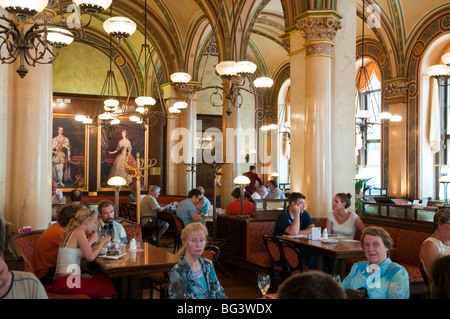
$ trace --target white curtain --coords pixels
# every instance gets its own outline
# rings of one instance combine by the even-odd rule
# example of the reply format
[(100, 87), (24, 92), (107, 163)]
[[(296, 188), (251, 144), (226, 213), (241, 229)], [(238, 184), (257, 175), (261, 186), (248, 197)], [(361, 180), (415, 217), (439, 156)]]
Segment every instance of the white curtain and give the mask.
[(439, 86), (437, 80), (433, 78), (432, 82), (431, 99), (431, 111), (429, 127), (430, 129), (430, 145), (433, 152), (436, 153), (440, 151), (440, 115), (439, 92)]

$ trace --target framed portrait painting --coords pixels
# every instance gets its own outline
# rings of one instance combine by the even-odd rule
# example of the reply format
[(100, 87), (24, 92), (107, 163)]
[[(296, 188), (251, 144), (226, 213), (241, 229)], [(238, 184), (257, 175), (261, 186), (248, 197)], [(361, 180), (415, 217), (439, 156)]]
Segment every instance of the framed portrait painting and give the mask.
[(53, 114), (53, 125), (51, 153), (52, 155), (52, 180), (56, 182), (58, 188), (64, 191), (70, 191), (77, 188), (83, 191), (88, 191), (88, 151), (89, 147), (88, 142), (88, 128), (83, 124), (75, 120), (73, 115), (57, 114)]
[[(148, 130), (144, 130), (133, 122), (122, 118), (120, 124), (112, 126), (112, 130), (106, 126), (102, 125), (98, 125), (98, 172), (97, 189), (101, 191), (112, 190), (114, 189), (106, 183), (112, 176), (122, 176), (126, 181), (126, 185), (122, 188), (129, 189), (136, 184), (136, 179), (129, 176), (134, 172), (125, 167), (124, 162), (133, 167), (135, 167), (136, 156), (139, 152), (139, 158), (145, 160), (148, 150)], [(141, 179), (140, 183), (144, 189), (147, 187), (147, 176)]]

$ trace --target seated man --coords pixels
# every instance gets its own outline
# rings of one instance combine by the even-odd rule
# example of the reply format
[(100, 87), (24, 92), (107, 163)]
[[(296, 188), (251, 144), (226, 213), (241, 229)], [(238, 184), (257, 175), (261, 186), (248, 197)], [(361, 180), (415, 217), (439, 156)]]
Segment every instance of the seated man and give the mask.
[(59, 189), (57, 189), (57, 184), (54, 180), (52, 183), (52, 195), (51, 200), (52, 198), (52, 204), (65, 204), (66, 202), (66, 200), (61, 190)]
[(257, 187), (255, 192), (251, 195), (251, 197), (253, 200), (258, 199), (264, 199), (267, 194), (267, 188), (263, 185), (261, 185)]
[(143, 198), (140, 205), (141, 209), (141, 223), (142, 227), (151, 230), (157, 229), (158, 231), (153, 235), (154, 237), (149, 239), (151, 244), (156, 245), (163, 234), (165, 233), (169, 226), (169, 224), (165, 221), (157, 218), (158, 213), (168, 209), (173, 204), (171, 203), (161, 207), (157, 201), (158, 196), (159, 197), (161, 188), (156, 185), (150, 185), (148, 190), (148, 194)]
[[(307, 234), (311, 234), (314, 226), (312, 219), (308, 212), (304, 210), (306, 196), (298, 192), (292, 192), (288, 198), (288, 207), (278, 215), (274, 227), (273, 236)], [(302, 253), (307, 260), (306, 265), (310, 268), (315, 268), (315, 254)]]
[(200, 190), (202, 196), (199, 202), (196, 206), (198, 211), (199, 211), (205, 214), (206, 215), (208, 210), (208, 206), (212, 205), (211, 204), (211, 203), (205, 195), (205, 191), (203, 187), (202, 186), (198, 186), (196, 189)]
[(70, 193), (70, 198), (72, 203), (79, 204), (81, 203), (82, 197), (81, 191), (78, 189), (73, 189)]
[(10, 271), (4, 259), (4, 246), (3, 239), (0, 237), (0, 299), (48, 299), (48, 296), (43, 285), (42, 284), (35, 275), (29, 272), (17, 271)]
[(265, 199), (284, 199), (286, 198), (284, 193), (279, 187), (278, 189), (278, 184), (276, 180), (269, 180), (267, 186), (267, 187), (269, 190), (268, 194), (266, 195)]
[(61, 235), (65, 232), (66, 227), (69, 223), (71, 219), (75, 217), (77, 211), (84, 207), (84, 205), (76, 204), (70, 204), (62, 206), (58, 209), (56, 218), (57, 222), (48, 227), (41, 235), (38, 240), (35, 247), (32, 262), (33, 267), (35, 271), (35, 274), (43, 284), (52, 284), (53, 277), (55, 272), (57, 257), (61, 239)]
[(111, 241), (115, 239), (122, 240), (125, 244), (128, 243), (127, 235), (123, 226), (119, 223), (114, 220), (115, 214), (114, 209), (114, 205), (111, 201), (107, 200), (102, 200), (98, 205), (98, 216), (95, 228), (99, 239), (108, 235), (112, 236), (111, 237)]
[[(236, 215), (241, 213), (241, 199), (240, 201), (241, 194), (239, 186), (232, 191), (231, 195), (234, 199), (234, 201), (228, 204), (225, 211), (226, 214)], [(254, 204), (250, 202), (246, 199), (244, 199), (243, 204), (244, 202), (243, 213), (249, 214), (252, 214), (254, 211)]]
[(193, 222), (200, 222), (205, 223), (203, 218), (205, 215), (197, 210), (196, 205), (201, 199), (201, 192), (197, 189), (192, 189), (188, 194), (188, 198), (187, 198), (179, 203), (176, 212), (176, 216), (180, 218), (183, 221), (184, 227)]

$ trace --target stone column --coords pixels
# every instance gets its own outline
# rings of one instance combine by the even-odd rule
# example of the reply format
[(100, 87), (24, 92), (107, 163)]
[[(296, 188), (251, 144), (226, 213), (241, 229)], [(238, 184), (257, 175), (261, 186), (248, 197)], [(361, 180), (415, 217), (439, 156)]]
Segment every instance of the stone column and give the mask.
[(388, 135), (388, 167), (387, 171), (388, 177), (387, 181), (388, 189), (388, 194), (396, 198), (402, 198), (407, 196), (407, 170), (408, 166), (407, 147), (407, 133), (406, 128), (407, 108), (408, 82), (408, 78), (396, 78), (385, 82), (384, 97), (389, 105), (389, 109), (383, 111), (388, 111), (393, 115), (402, 115), (402, 122), (389, 122)]
[(291, 154), (290, 158), (290, 188), (291, 192), (305, 192), (304, 168), (305, 154), (304, 155), (305, 139), (305, 71), (305, 59), (304, 38), (300, 30), (296, 29), (289, 32), (290, 54), (290, 66), (291, 70), (300, 70), (298, 71), (291, 71), (290, 75), (291, 83), (290, 97), (291, 101), (290, 120), (290, 150)]
[[(192, 178), (194, 178), (194, 188), (195, 186), (195, 175), (192, 177), (192, 174), (187, 172), (188, 166), (185, 164), (190, 164), (193, 156), (195, 161), (196, 116), (197, 97), (195, 93), (187, 95), (182, 93), (176, 84), (169, 83), (163, 86), (165, 102), (167, 108), (171, 107), (176, 101), (181, 100), (188, 102), (188, 108), (182, 109), (180, 114), (171, 114), (167, 120), (167, 135), (166, 152), (167, 156), (166, 163), (166, 188), (165, 193), (168, 195), (175, 195), (186, 196), (191, 188)], [(190, 85), (187, 85), (187, 90), (189, 90)]]
[[(7, 113), (7, 125), (8, 129), (7, 144), (3, 150), (7, 153), (6, 164), (7, 177), (6, 182), (6, 220), (12, 222), (12, 231), (25, 225), (31, 225), (33, 230), (46, 228), (51, 220), (51, 183), (52, 179), (51, 170), (52, 94), (52, 85), (53, 77), (51, 64), (38, 64), (34, 67), (26, 65), (28, 73), (22, 80), (15, 71), (19, 66), (17, 61), (9, 67), (8, 82), (10, 98), (8, 98)], [(32, 25), (26, 21), (25, 30)]]
[(304, 32), (306, 53), (305, 62), (305, 104), (304, 120), (305, 124), (304, 147), (303, 151), (304, 157), (304, 186), (303, 191), (307, 197), (308, 211), (315, 217), (326, 217), (331, 208), (332, 195), (331, 150), (331, 110), (333, 101), (332, 78), (334, 74), (332, 69), (333, 41), (335, 35), (340, 26), (340, 17), (335, 13), (314, 16), (308, 13), (296, 23), (298, 28)]

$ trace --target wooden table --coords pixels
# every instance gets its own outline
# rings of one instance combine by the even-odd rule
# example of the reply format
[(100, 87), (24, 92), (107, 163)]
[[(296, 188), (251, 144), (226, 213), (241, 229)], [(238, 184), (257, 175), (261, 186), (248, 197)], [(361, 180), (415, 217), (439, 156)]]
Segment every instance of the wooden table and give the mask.
[(325, 243), (320, 240), (310, 240), (306, 238), (293, 238), (285, 236), (279, 236), (282, 240), (287, 240), (298, 246), (300, 250), (316, 253), (317, 257), (316, 262), (316, 268), (323, 271), (323, 256), (332, 257), (335, 261), (334, 270), (337, 266), (337, 271), (340, 275), (343, 280), (346, 275), (346, 271), (345, 258), (352, 258), (365, 257), (364, 251), (359, 240), (339, 238), (337, 243)]
[(96, 264), (102, 272), (111, 278), (120, 278), (120, 285), (119, 298), (138, 299), (141, 297), (140, 286), (140, 276), (144, 274), (166, 272), (170, 272), (172, 268), (179, 260), (177, 256), (173, 254), (146, 242), (142, 243), (143, 251), (141, 252), (130, 252), (127, 245), (126, 255), (121, 258), (116, 260), (107, 258), (98, 257), (94, 260)]

